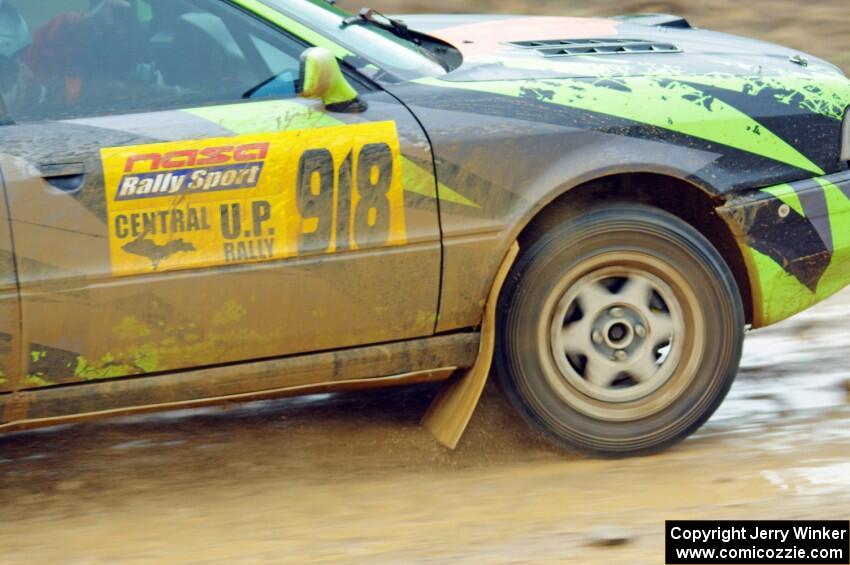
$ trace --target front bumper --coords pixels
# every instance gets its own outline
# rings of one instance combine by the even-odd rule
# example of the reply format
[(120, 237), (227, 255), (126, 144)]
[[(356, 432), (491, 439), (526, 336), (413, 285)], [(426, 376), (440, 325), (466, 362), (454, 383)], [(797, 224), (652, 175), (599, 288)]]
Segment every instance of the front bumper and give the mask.
[(735, 233), (748, 268), (754, 306), (753, 327), (761, 327), (776, 323), (808, 308), (842, 289), (850, 283), (850, 170), (840, 173), (766, 188), (735, 196), (717, 211)]

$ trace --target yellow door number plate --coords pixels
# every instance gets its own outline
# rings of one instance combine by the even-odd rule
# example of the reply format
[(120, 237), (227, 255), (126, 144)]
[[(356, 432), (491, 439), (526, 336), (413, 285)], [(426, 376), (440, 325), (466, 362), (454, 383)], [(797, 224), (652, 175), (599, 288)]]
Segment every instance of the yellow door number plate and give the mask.
[(406, 244), (406, 235), (399, 141), (394, 121), (302, 130), (102, 149), (108, 216), (112, 273), (117, 276), (274, 260), (283, 258)]

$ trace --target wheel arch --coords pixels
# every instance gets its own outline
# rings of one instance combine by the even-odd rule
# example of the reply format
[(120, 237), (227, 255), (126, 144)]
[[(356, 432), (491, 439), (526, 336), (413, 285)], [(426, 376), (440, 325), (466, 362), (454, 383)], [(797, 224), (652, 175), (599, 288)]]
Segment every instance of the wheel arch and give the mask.
[(672, 214), (694, 227), (715, 246), (734, 275), (744, 306), (747, 323), (753, 323), (755, 310), (749, 270), (735, 235), (729, 226), (715, 210), (726, 201), (707, 187), (703, 187), (678, 177), (654, 172), (627, 172), (600, 176), (554, 192), (550, 199), (539, 204), (518, 227), (516, 238), (522, 249), (526, 249), (554, 225), (579, 213), (586, 207), (603, 202), (633, 202), (653, 206)]

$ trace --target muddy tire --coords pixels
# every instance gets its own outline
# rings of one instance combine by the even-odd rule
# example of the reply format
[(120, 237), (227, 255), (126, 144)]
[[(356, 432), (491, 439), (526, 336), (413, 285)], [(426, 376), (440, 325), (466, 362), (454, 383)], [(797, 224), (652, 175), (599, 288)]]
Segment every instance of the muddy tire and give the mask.
[(554, 442), (571, 450), (600, 456), (619, 457), (654, 453), (686, 438), (706, 422), (722, 402), (734, 380), (740, 360), (745, 325), (742, 302), (734, 277), (718, 251), (694, 228), (664, 211), (641, 205), (621, 204), (593, 209), (572, 220), (556, 226), (522, 252), (500, 295), (496, 365), (502, 387), (524, 418)]

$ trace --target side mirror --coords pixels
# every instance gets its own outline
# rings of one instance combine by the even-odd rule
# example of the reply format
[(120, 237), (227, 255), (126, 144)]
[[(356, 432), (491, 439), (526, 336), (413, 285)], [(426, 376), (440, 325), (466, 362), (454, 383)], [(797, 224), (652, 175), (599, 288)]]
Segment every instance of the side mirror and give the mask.
[(300, 61), (300, 74), (298, 84), (298, 95), (303, 98), (321, 100), (328, 112), (357, 113), (365, 111), (368, 107), (366, 103), (360, 99), (358, 93), (346, 79), (335, 57), (328, 49), (317, 47), (308, 49), (302, 54)]

